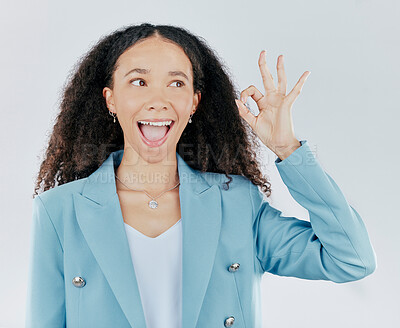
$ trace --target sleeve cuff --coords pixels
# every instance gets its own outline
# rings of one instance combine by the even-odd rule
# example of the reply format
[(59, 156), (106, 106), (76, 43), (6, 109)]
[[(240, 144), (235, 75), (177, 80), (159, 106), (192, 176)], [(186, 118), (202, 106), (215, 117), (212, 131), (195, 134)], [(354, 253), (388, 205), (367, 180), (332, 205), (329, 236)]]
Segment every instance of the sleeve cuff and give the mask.
[(315, 165), (316, 159), (309, 146), (309, 144), (307, 140), (300, 140), (300, 142), (301, 146), (294, 151), (287, 157), (283, 160), (281, 160), (278, 156), (275, 161), (275, 165), (279, 168), (287, 166), (291, 166), (296, 165), (294, 166), (303, 165)]

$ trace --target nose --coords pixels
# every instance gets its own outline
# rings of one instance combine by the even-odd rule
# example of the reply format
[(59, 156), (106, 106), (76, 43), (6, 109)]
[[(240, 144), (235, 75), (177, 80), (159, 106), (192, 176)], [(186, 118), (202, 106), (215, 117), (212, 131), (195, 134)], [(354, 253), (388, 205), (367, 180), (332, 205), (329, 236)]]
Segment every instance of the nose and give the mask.
[(152, 102), (151, 105), (150, 105), (146, 108), (150, 111), (156, 110), (163, 111), (168, 109), (167, 105), (160, 103), (158, 103)]
[(164, 94), (163, 93), (158, 91), (159, 92), (153, 92), (146, 106), (147, 110), (152, 110), (163, 111), (168, 109), (168, 104), (169, 104)]

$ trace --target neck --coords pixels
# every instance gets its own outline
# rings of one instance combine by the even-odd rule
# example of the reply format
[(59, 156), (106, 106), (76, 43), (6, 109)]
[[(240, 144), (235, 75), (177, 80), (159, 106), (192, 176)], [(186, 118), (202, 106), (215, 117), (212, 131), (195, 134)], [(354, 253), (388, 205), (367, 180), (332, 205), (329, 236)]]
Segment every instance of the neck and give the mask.
[(153, 194), (167, 190), (176, 186), (179, 181), (179, 176), (177, 166), (176, 152), (170, 152), (165, 156), (154, 156), (142, 157), (132, 148), (125, 147), (123, 156), (120, 164), (116, 170), (115, 174), (123, 183), (123, 184), (116, 178), (116, 188), (120, 191), (130, 191), (129, 188), (137, 190), (145, 190), (145, 191)]

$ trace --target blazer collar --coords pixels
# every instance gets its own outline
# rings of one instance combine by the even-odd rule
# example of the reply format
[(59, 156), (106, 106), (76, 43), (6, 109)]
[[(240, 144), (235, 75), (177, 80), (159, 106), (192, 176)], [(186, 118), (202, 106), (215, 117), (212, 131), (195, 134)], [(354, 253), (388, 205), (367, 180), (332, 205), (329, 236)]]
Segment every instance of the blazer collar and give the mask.
[[(146, 327), (144, 313), (142, 306), (138, 285), (132, 261), (115, 182), (115, 169), (121, 162), (124, 150), (119, 150), (110, 154), (100, 167), (88, 177), (82, 193), (73, 193), (75, 211), (78, 223), (87, 243), (105, 276), (131, 327)], [(219, 186), (215, 184), (210, 184), (205, 180), (200, 171), (193, 169), (184, 161), (180, 155), (176, 152), (178, 171), (180, 182), (179, 192), (182, 222), (182, 326), (186, 328), (195, 328), (211, 274), (217, 248), (221, 226), (221, 196)]]
[[(111, 153), (107, 159), (102, 164), (99, 168), (88, 177), (88, 181), (85, 185), (82, 194), (85, 196), (102, 205), (111, 200), (116, 193), (115, 174), (114, 169), (120, 165), (123, 156), (124, 150), (118, 150)], [(203, 178), (201, 172), (192, 168), (184, 161), (180, 155), (176, 152), (178, 171), (180, 182), (180, 188), (190, 188), (195, 194), (199, 194), (210, 187), (209, 183)]]

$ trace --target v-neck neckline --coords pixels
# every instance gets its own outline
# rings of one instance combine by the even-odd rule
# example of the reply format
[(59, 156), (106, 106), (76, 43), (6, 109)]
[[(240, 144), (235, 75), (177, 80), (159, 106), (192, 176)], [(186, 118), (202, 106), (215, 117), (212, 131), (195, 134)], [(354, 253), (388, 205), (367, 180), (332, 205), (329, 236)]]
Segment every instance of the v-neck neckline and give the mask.
[(124, 221), (124, 225), (128, 227), (129, 230), (135, 233), (143, 238), (153, 240), (159, 239), (163, 236), (165, 235), (181, 222), (182, 218), (180, 218), (177, 222), (162, 233), (159, 235), (155, 237), (151, 237), (144, 234), (133, 227), (125, 222)]

